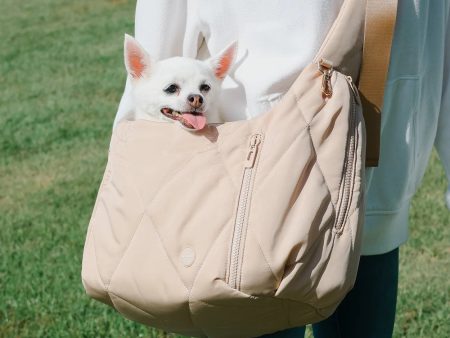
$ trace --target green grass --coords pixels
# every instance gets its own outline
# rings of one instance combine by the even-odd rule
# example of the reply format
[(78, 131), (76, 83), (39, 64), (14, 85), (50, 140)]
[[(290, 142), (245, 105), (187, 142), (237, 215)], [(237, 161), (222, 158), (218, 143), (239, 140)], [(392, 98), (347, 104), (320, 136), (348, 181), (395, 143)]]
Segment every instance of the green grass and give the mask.
[[(0, 86), (0, 337), (156, 337), (171, 336), (124, 319), (107, 306), (89, 299), (85, 294), (80, 279), (81, 257), (86, 229), (105, 163), (112, 122), (125, 81), (122, 53), (123, 32), (133, 33), (134, 1), (116, 0), (44, 0), (24, 1), (2, 0), (0, 15)], [(442, 195), (446, 184), (443, 171), (434, 154), (423, 185), (414, 201), (411, 216), (411, 238), (401, 251), (401, 276), (395, 337), (450, 337), (450, 285), (449, 281), (450, 251), (450, 213), (444, 208)]]

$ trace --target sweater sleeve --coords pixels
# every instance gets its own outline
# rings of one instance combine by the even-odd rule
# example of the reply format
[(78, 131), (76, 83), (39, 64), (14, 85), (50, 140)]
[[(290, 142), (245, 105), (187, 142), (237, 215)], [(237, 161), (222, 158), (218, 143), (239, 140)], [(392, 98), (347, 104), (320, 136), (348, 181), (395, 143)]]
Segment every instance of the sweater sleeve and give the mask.
[(449, 17), (447, 20), (446, 39), (443, 84), (442, 98), (436, 136), (435, 141), (435, 145), (442, 163), (444, 167), (449, 184), (446, 195), (446, 203), (448, 208), (450, 209), (450, 31), (449, 33), (450, 26)]
[[(153, 60), (157, 60), (175, 56), (180, 56), (183, 52), (183, 41), (185, 36), (185, 32), (187, 16), (187, 1), (171, 0), (137, 0), (135, 16), (135, 37), (150, 54)], [(114, 127), (123, 118), (134, 110), (131, 95), (130, 81), (128, 77), (125, 87), (114, 122)]]

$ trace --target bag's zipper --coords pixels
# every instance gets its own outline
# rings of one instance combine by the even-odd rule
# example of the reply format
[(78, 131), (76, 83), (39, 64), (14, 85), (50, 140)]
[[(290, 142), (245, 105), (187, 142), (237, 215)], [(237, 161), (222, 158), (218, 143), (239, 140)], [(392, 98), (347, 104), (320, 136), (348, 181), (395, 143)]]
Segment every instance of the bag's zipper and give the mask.
[(348, 208), (351, 201), (351, 197), (353, 188), (353, 179), (355, 167), (355, 160), (357, 143), (356, 139), (357, 137), (356, 114), (356, 110), (358, 91), (350, 77), (346, 75), (346, 79), (352, 91), (353, 95), (351, 101), (351, 105), (349, 129), (350, 133), (346, 147), (346, 159), (344, 165), (344, 170), (343, 185), (340, 206), (338, 209), (337, 219), (335, 224), (335, 228), (338, 233), (342, 232), (344, 223), (348, 215)]
[(261, 134), (253, 134), (250, 139), (249, 147), (247, 153), (244, 165), (244, 170), (242, 178), (235, 221), (231, 246), (231, 250), (228, 274), (228, 284), (233, 288), (237, 289), (239, 284), (240, 270), (240, 264), (242, 252), (242, 238), (246, 235), (247, 219), (247, 212), (251, 190), (252, 180), (256, 167), (256, 160), (259, 153), (262, 136)]
[[(356, 127), (356, 101), (359, 96), (358, 91), (350, 76), (345, 76), (345, 77), (353, 94), (351, 100), (349, 128), (350, 134), (346, 145), (345, 154), (344, 169), (343, 167), (344, 174), (341, 192), (341, 196), (337, 210), (338, 215), (337, 216), (335, 225), (335, 229), (338, 233), (342, 232), (344, 223), (348, 215), (348, 208), (351, 201), (351, 196), (353, 188), (353, 181), (355, 161), (356, 143), (357, 132)], [(325, 59), (321, 59), (318, 63), (318, 68), (322, 75), (322, 93), (325, 98), (331, 98), (333, 94), (333, 90), (331, 82), (331, 78), (334, 71), (333, 64)]]

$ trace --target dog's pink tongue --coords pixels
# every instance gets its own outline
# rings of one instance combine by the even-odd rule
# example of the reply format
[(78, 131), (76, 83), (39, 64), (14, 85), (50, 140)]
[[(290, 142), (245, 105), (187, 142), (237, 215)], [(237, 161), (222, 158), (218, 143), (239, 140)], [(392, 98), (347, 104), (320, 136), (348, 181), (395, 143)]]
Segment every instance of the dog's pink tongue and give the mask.
[(194, 115), (190, 113), (182, 113), (182, 118), (184, 119), (190, 124), (197, 130), (203, 129), (206, 123), (206, 117), (202, 115)]

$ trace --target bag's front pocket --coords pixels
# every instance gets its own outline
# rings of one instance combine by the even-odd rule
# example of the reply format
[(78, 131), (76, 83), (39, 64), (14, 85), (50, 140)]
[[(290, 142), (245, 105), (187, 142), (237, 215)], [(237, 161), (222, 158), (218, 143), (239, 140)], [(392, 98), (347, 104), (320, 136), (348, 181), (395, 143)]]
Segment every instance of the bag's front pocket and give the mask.
[(227, 273), (227, 282), (229, 286), (235, 289), (240, 289), (242, 262), (245, 246), (245, 240), (247, 232), (248, 219), (249, 211), (254, 179), (262, 146), (263, 136), (261, 133), (255, 133), (250, 136), (250, 140), (244, 161), (244, 166), (235, 215), (235, 219), (233, 225), (233, 233), (231, 243), (228, 266)]

